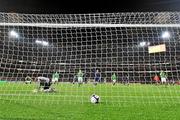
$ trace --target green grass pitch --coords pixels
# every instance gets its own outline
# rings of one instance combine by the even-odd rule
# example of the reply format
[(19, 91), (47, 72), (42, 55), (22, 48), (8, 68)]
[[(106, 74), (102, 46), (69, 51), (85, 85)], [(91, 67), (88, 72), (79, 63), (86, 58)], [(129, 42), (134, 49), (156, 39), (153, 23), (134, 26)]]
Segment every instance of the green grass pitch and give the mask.
[[(105, 84), (99, 84), (95, 87), (91, 84), (84, 84), (80, 87), (76, 84), (74, 85), (70, 83), (60, 83), (57, 85), (53, 85), (57, 91), (56, 93), (35, 93), (31, 92), (38, 86), (35, 84), (14, 83), (0, 83), (0, 120), (180, 120), (180, 86), (176, 85), (172, 86), (157, 85), (147, 84), (130, 84), (129, 86), (120, 84), (113, 86), (109, 83)], [(90, 104), (90, 96), (94, 93), (100, 96), (101, 100), (99, 104)]]

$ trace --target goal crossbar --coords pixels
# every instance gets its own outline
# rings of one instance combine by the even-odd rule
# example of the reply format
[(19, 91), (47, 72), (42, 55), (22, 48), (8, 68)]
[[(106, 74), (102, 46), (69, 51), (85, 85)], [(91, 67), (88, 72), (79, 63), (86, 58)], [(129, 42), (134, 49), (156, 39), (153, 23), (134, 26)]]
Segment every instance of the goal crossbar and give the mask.
[(180, 24), (75, 24), (77, 23), (71, 24), (66, 24), (54, 23), (56, 24), (50, 23), (0, 23), (0, 26), (20, 26), (35, 27), (42, 27), (57, 28), (61, 28), (76, 27), (180, 27)]

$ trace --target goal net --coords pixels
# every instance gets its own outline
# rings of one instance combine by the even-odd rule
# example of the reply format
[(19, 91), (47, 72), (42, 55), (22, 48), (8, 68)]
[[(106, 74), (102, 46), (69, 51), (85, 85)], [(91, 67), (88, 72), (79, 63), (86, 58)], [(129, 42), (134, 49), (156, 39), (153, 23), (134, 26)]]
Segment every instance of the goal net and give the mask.
[[(92, 94), (96, 94), (100, 96), (102, 103), (107, 104), (121, 105), (124, 104), (132, 105), (137, 103), (141, 104), (162, 103), (170, 104), (171, 103), (179, 103), (178, 86), (179, 82), (180, 58), (180, 12), (136, 12), (134, 13), (111, 13), (89, 14), (27, 14), (5, 13), (0, 13), (0, 98), (2, 102), (8, 102), (39, 103), (63, 103), (86, 104), (90, 102), (89, 98)], [(51, 85), (55, 90), (55, 92), (49, 92), (35, 91), (39, 86), (37, 77), (46, 77), (51, 80), (56, 72), (59, 75), (57, 83)], [(78, 85), (78, 73), (80, 69), (83, 75), (82, 84)], [(113, 82), (113, 73), (116, 77), (115, 85)], [(99, 77), (96, 76), (97, 69), (99, 72)], [(28, 75), (30, 80), (28, 81)]]

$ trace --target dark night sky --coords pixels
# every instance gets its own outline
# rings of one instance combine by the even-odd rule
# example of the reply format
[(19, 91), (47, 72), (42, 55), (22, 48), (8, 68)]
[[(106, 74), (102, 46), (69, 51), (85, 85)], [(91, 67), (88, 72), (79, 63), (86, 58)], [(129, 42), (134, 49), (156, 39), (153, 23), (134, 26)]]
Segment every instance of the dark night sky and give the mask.
[(28, 0), (0, 0), (0, 11), (3, 12), (9, 12), (28, 13), (77, 13), (87, 13), (114, 12), (121, 12), (150, 11), (180, 11), (180, 0), (130, 0), (105, 0), (107, 1), (100, 0), (102, 1), (96, 0), (84, 0), (80, 1), (74, 0)]

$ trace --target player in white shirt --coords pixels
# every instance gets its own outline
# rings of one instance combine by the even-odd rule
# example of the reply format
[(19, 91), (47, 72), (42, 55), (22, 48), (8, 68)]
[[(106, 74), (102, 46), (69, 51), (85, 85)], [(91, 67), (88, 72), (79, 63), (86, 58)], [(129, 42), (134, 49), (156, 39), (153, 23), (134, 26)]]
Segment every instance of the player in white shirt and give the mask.
[(41, 75), (41, 77), (37, 77), (37, 80), (39, 84), (38, 90), (46, 92), (50, 92), (54, 91), (53, 88), (50, 87), (51, 85), (52, 84), (50, 79), (46, 77), (42, 77)]

